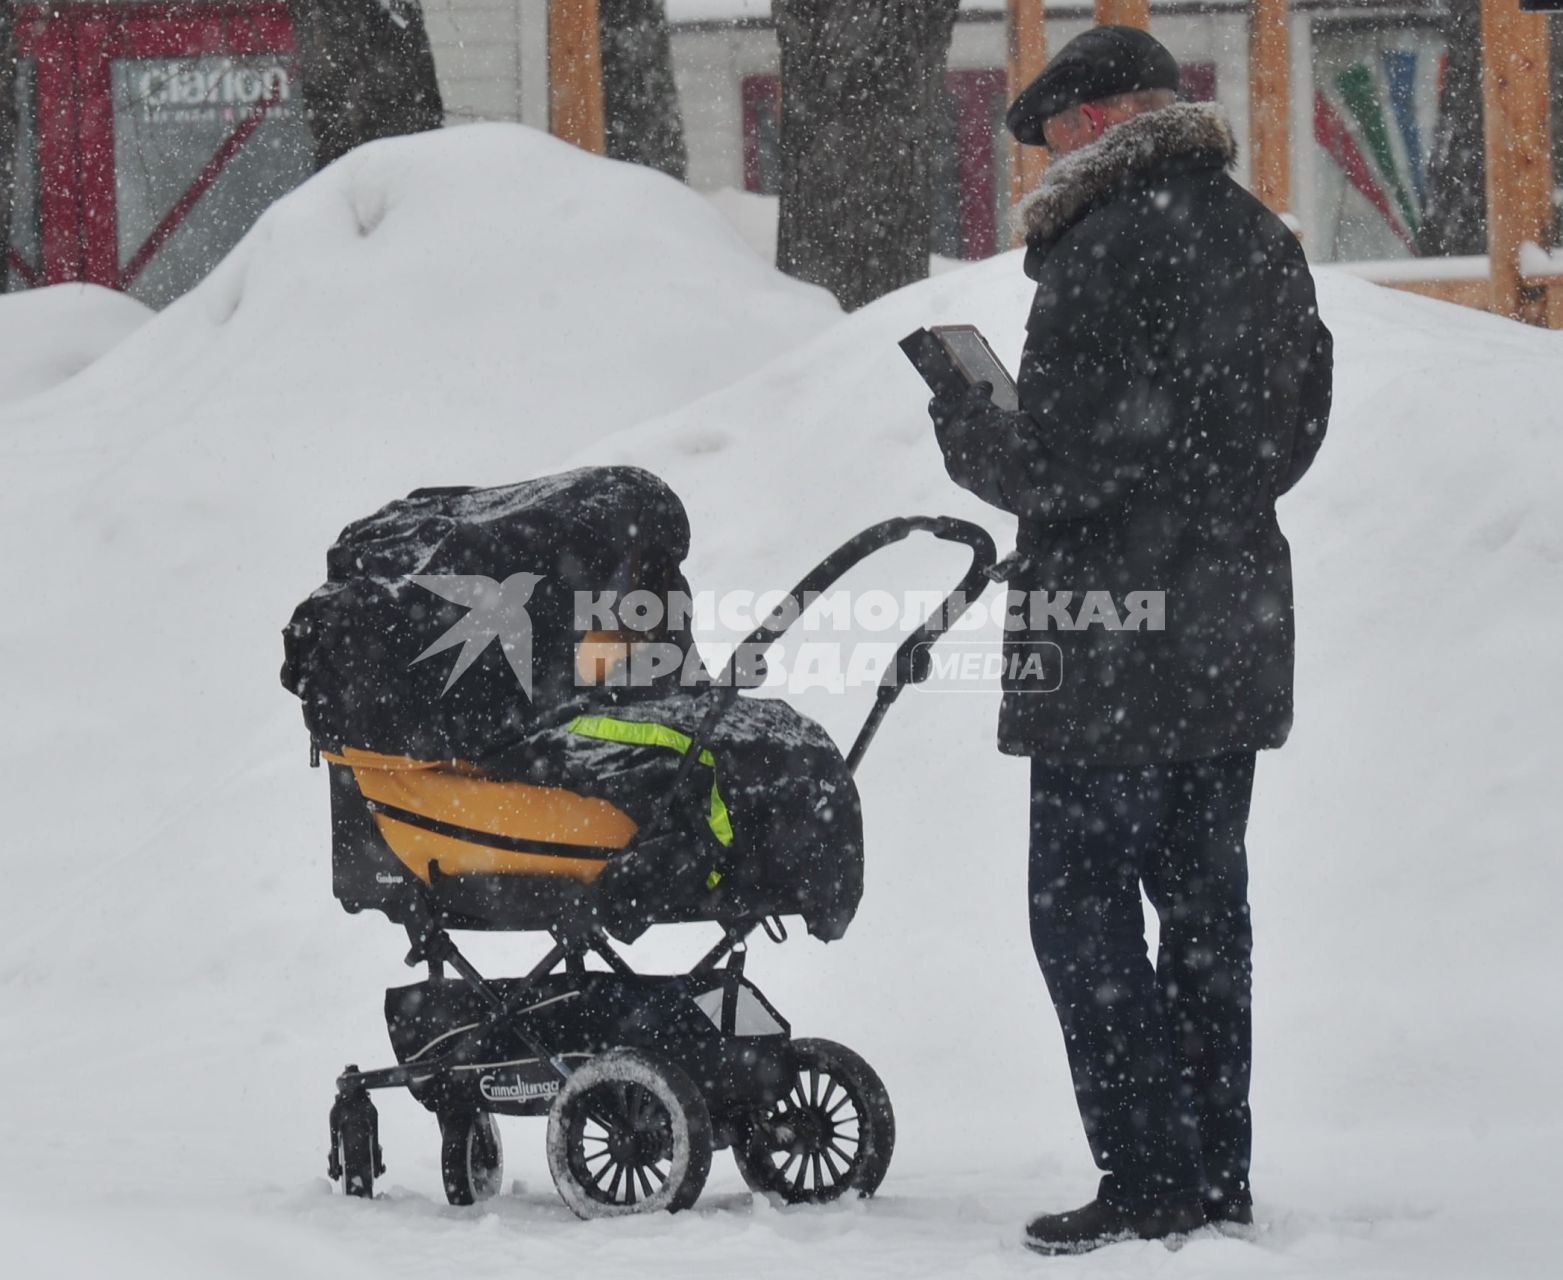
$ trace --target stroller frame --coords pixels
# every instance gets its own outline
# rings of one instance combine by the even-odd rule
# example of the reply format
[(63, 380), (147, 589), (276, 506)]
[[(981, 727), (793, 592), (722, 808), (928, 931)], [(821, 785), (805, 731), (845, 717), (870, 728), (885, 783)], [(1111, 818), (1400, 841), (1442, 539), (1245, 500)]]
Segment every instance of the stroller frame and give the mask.
[[(405, 1087), (440, 1119), (445, 1194), (453, 1204), (470, 1204), (499, 1190), (501, 1155), (493, 1114), (549, 1116), (549, 1164), (564, 1202), (581, 1217), (687, 1208), (699, 1197), (714, 1148), (731, 1147), (747, 1184), (790, 1203), (874, 1192), (894, 1150), (894, 1119), (883, 1084), (861, 1057), (830, 1041), (792, 1039), (790, 1026), (745, 976), (748, 938), (760, 927), (777, 943), (788, 936), (780, 917), (722, 919), (722, 938), (684, 974), (640, 975), (617, 953), (603, 929), (584, 914), (549, 927), (553, 945), (520, 979), (488, 979), (460, 952), (428, 896), (420, 896), (405, 926), (410, 944), (406, 964), (427, 966), (427, 981), (387, 992), (386, 1012), (399, 1063), (367, 1071), (350, 1063), (336, 1080), (328, 1170), (349, 1195), (372, 1196), (375, 1177), (385, 1172), (371, 1090)], [(993, 539), (978, 525), (948, 517), (900, 517), (864, 529), (817, 565), (734, 651), (673, 781), (624, 851), (626, 857), (661, 828), (712, 732), (741, 690), (764, 681), (766, 652), (804, 611), (805, 604), (870, 555), (919, 531), (969, 547), (972, 564), (941, 606), (899, 644), (846, 760), (854, 774), (900, 690), (931, 673), (930, 648), (994, 579)], [(429, 1038), (413, 1051), (406, 1026)], [(590, 957), (601, 959), (607, 971), (586, 968)]]

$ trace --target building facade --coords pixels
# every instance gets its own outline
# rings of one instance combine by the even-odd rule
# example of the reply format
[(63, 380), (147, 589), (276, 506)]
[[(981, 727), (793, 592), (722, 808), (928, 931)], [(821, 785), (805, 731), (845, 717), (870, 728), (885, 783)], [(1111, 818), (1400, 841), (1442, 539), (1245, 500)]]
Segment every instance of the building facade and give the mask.
[[(190, 289), (241, 237), (266, 206), (310, 175), (311, 153), (286, 5), (277, 0), (54, 0), (17, 6), (19, 138), (15, 198), (6, 265), (8, 288), (84, 279), (120, 288), (156, 306)], [(1292, 6), (1292, 210), (1317, 261), (1407, 256), (1418, 225), (1445, 61), (1442, 12), (1435, 0), (1305, 0)], [(779, 182), (779, 51), (766, 0), (667, 0), (692, 187), (774, 194)], [(950, 257), (979, 258), (1008, 247), (1009, 145), (1004, 131), (1006, 35), (1003, 0), (965, 0), (954, 34), (937, 137), (935, 248)], [(422, 0), (449, 122), (509, 120), (547, 128), (546, 0)], [(1152, 28), (1182, 63), (1184, 97), (1220, 102), (1231, 117), (1243, 153), (1237, 177), (1246, 178), (1248, 119), (1247, 14), (1242, 0), (1152, 0)], [(1088, 3), (1059, 3), (1048, 8), (1047, 41), (1055, 49), (1093, 20)]]
[[(1293, 1), (1290, 22), (1292, 212), (1316, 261), (1409, 257), (1420, 217), (1445, 65), (1444, 10), (1432, 0), (1388, 3), (1377, 0)], [(691, 184), (704, 191), (728, 186), (770, 194), (778, 187), (779, 55), (772, 27), (759, 0), (668, 0), (670, 12), (687, 16), (675, 29), (674, 56), (689, 145)], [(1001, 122), (1007, 97), (1005, 5), (999, 0), (966, 0), (952, 38), (936, 187), (935, 247), (945, 255), (971, 258), (1008, 247), (1009, 143)], [(1238, 180), (1247, 181), (1249, 150), (1248, 6), (1241, 0), (1151, 0), (1152, 30), (1181, 62), (1184, 99), (1219, 102), (1231, 119), (1239, 145)], [(1047, 46), (1055, 50), (1094, 21), (1090, 3), (1056, 3), (1047, 5)]]

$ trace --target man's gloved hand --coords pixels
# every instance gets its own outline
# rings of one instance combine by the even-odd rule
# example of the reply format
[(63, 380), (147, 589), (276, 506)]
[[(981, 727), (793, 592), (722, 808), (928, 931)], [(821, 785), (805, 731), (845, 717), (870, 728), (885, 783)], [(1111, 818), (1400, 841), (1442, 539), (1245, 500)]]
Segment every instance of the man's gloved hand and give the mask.
[(981, 460), (970, 456), (974, 449), (980, 451), (982, 438), (992, 434), (981, 429), (981, 424), (993, 415), (1003, 413), (991, 401), (992, 386), (984, 381), (973, 384), (959, 400), (936, 396), (929, 404), (929, 412), (934, 424), (936, 440), (944, 457), (947, 470), (957, 483), (966, 484), (962, 477), (976, 463), (980, 465)]
[(985, 382), (979, 382), (972, 385), (963, 396), (957, 399), (950, 399), (937, 396), (929, 401), (928, 410), (942, 447), (947, 435), (964, 421), (987, 408), (992, 408), (992, 384)]
[(1013, 450), (1006, 447), (1014, 431), (1006, 431), (1024, 416), (993, 404), (991, 383), (974, 383), (959, 399), (936, 397), (928, 407), (947, 472), (956, 483), (995, 505), (1006, 506), (1003, 492), (1004, 468), (1009, 465)]

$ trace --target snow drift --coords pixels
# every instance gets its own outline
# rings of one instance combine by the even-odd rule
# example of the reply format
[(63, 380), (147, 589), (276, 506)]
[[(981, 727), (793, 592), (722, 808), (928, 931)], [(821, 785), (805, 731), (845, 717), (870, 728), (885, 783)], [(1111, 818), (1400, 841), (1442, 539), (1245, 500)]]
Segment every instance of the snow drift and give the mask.
[[(753, 1209), (720, 1159), (701, 1212), (672, 1220), (575, 1224), (548, 1187), (538, 1126), (506, 1127), (510, 1169), (523, 1191), (479, 1212), (441, 1204), (433, 1122), (403, 1099), (382, 1107), (389, 1196), (360, 1206), (323, 1195), (325, 1108), (342, 1062), (388, 1059), (379, 992), (402, 979), (403, 938), (379, 918), (345, 918), (330, 899), (325, 782), (307, 769), (296, 709), (275, 683), (281, 626), (346, 520), (419, 484), (504, 483), (575, 463), (636, 463), (667, 478), (690, 508), (695, 589), (785, 587), (851, 532), (886, 515), (941, 511), (1012, 529), (945, 480), (923, 409), (926, 393), (893, 344), (917, 323), (974, 321), (1013, 359), (1030, 291), (1012, 254), (909, 288), (847, 318), (752, 257), (706, 202), (655, 176), (579, 156), (523, 130), (495, 126), (381, 144), (358, 153), (276, 207), (209, 281), (63, 386), (0, 415), (8, 475), (0, 526), (22, 572), (0, 624), (9, 836), (2, 863), (12, 914), (0, 951), (6, 1105), (0, 1109), (0, 1205), (24, 1251), (81, 1272), (107, 1256), (162, 1252), (165, 1274), (250, 1273), (262, 1231), (277, 1267), (353, 1274), (678, 1273), (700, 1266), (757, 1276), (888, 1268), (904, 1274), (1033, 1274), (1015, 1239), (1025, 1213), (1086, 1199), (1093, 1185), (1055, 1027), (1025, 938), (1025, 766), (992, 751), (996, 693), (903, 698), (860, 773), (868, 849), (864, 906), (843, 942), (757, 949), (749, 971), (802, 1033), (840, 1037), (875, 1062), (897, 1102), (901, 1142), (880, 1201), (821, 1213)], [(1250, 843), (1257, 933), (1256, 1182), (1261, 1241), (1116, 1247), (1081, 1263), (1105, 1274), (1542, 1275), (1553, 1269), (1546, 1211), (1563, 1131), (1553, 1080), (1563, 1037), (1555, 924), (1559, 679), (1549, 640), (1563, 622), (1563, 441), (1551, 416), (1563, 393), (1561, 338), (1326, 274), (1320, 295), (1337, 340), (1337, 407), (1321, 460), (1281, 511), (1295, 555), (1300, 659), (1294, 741), (1260, 762)], [(948, 588), (963, 569), (960, 553), (918, 541), (884, 554), (847, 585)], [(869, 691), (807, 688), (795, 700), (844, 741), (868, 707)], [(671, 929), (637, 944), (638, 963), (690, 958), (704, 940)], [(516, 970), (541, 951), (527, 940), (483, 938), (478, 963)]]
[(0, 310), (0, 404), (22, 400), (57, 386), (76, 375), (152, 317), (152, 310), (128, 296), (96, 285), (66, 284), (7, 296)]

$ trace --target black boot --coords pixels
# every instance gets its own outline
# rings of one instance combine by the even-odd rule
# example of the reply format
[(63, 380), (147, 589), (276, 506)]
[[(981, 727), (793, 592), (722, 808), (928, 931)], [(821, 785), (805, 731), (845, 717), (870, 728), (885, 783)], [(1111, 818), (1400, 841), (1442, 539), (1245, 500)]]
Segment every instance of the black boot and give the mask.
[(1041, 1216), (1028, 1223), (1022, 1243), (1032, 1251), (1050, 1255), (1083, 1253), (1108, 1244), (1135, 1239), (1151, 1240), (1183, 1235), (1203, 1227), (1207, 1220), (1200, 1195), (1187, 1193), (1140, 1204), (1125, 1204), (1100, 1197), (1075, 1211)]

